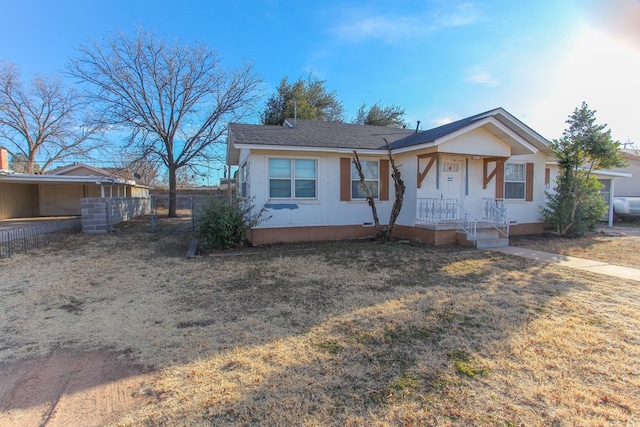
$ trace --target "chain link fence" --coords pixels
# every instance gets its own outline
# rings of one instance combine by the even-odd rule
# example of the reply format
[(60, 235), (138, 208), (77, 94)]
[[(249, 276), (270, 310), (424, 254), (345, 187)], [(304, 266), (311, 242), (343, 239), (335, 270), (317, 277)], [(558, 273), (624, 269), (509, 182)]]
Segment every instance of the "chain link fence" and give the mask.
[(179, 196), (174, 199), (176, 204), (176, 217), (169, 217), (169, 206), (172, 199), (168, 197), (152, 197), (151, 228), (151, 232), (193, 232), (196, 230), (197, 212), (199, 203), (202, 198), (191, 196)]
[(52, 220), (45, 220), (30, 224), (23, 224), (11, 225), (0, 229), (0, 258), (7, 258), (19, 253), (24, 253), (30, 250), (44, 246), (50, 243), (61, 239), (69, 234), (81, 231), (81, 222), (80, 218), (68, 218), (70, 219)]

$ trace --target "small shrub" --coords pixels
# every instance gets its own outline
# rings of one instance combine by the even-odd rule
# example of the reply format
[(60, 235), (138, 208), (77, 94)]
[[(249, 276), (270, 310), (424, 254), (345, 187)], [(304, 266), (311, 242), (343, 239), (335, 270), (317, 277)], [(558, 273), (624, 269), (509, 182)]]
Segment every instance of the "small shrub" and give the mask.
[(226, 249), (235, 248), (241, 245), (245, 240), (247, 230), (252, 227), (269, 218), (264, 218), (265, 208), (255, 212), (255, 207), (245, 199), (235, 198), (231, 201), (219, 198), (210, 198), (200, 209), (198, 231), (200, 242), (200, 247), (205, 250), (216, 249)]

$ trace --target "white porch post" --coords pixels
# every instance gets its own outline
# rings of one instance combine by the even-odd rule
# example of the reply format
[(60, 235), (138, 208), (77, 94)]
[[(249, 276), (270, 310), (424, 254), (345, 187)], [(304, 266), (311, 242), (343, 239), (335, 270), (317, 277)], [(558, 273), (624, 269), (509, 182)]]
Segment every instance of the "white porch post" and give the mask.
[(614, 217), (613, 210), (614, 186), (615, 179), (611, 178), (609, 197), (609, 211), (608, 222), (608, 226), (611, 227), (613, 226), (613, 215)]

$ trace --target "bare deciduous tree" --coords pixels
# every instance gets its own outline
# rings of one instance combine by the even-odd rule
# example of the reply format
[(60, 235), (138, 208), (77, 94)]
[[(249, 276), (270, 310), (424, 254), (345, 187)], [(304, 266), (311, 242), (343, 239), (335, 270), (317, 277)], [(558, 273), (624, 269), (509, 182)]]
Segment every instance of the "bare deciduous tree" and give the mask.
[(176, 172), (181, 168), (209, 161), (215, 156), (215, 147), (224, 141), (229, 122), (239, 120), (250, 112), (258, 98), (257, 89), (261, 82), (249, 64), (236, 69), (223, 69), (215, 52), (202, 44), (186, 45), (178, 42), (168, 43), (152, 33), (140, 31), (133, 38), (121, 32), (106, 38), (103, 43), (96, 42), (79, 47), (80, 56), (71, 62), (70, 74), (89, 84), (92, 99), (102, 107), (111, 124), (129, 132), (128, 145), (136, 149), (141, 157), (160, 158), (168, 170), (170, 202), (169, 216), (176, 216)]
[(99, 122), (89, 115), (86, 102), (74, 89), (65, 87), (58, 77), (34, 77), (27, 88), (21, 81), (21, 73), (16, 65), (3, 62), (0, 66), (0, 136), (4, 138), (5, 147), (15, 159), (19, 159), (23, 172), (32, 173), (37, 171), (37, 159), (41, 171), (45, 171), (51, 167), (52, 163), (69, 157), (78, 158), (88, 157), (90, 153), (101, 145), (100, 133), (101, 127)]
[(394, 181), (395, 198), (390, 215), (389, 221), (386, 227), (381, 228), (374, 196), (370, 188), (366, 183), (360, 160), (356, 151), (354, 151), (354, 163), (359, 176), (361, 187), (365, 194), (368, 203), (371, 208), (374, 221), (374, 225), (376, 232), (376, 239), (386, 242), (390, 240), (392, 235), (396, 220), (402, 208), (404, 195), (406, 187), (401, 177), (401, 173), (399, 169), (396, 165), (388, 141), (384, 139), (386, 146), (392, 172), (391, 176)]

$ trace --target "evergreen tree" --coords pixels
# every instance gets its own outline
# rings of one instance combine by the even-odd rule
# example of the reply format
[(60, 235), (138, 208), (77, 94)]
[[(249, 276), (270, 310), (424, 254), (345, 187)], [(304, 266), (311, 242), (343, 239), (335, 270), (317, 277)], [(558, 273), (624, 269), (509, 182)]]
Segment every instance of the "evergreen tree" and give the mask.
[(261, 115), (261, 122), (266, 125), (282, 125), (287, 118), (294, 118), (334, 122), (344, 122), (344, 110), (342, 104), (337, 99), (335, 92), (328, 92), (325, 86), (326, 82), (317, 78), (310, 74), (307, 79), (300, 78), (290, 85), (286, 76), (281, 81), (276, 94), (272, 95), (268, 100), (264, 111)]
[(544, 221), (555, 227), (560, 235), (580, 234), (594, 227), (606, 212), (606, 203), (599, 193), (600, 185), (593, 173), (594, 169), (604, 169), (624, 166), (625, 163), (619, 153), (620, 143), (612, 139), (610, 130), (606, 130), (606, 125), (596, 125), (595, 110), (589, 110), (588, 105), (583, 102), (581, 107), (576, 109), (566, 122), (569, 126), (563, 133), (562, 138), (552, 141), (551, 146), (558, 159), (559, 172), (554, 193), (547, 193), (547, 203), (543, 210)]
[(381, 126), (401, 128), (405, 126), (404, 118), (405, 110), (397, 105), (384, 106), (377, 102), (368, 109), (366, 103), (363, 103), (359, 108), (356, 118), (354, 119), (353, 123), (357, 124)]
[(18, 153), (13, 155), (9, 164), (9, 169), (17, 173), (41, 173), (41, 169), (38, 163), (30, 160), (28, 156), (23, 153)]

